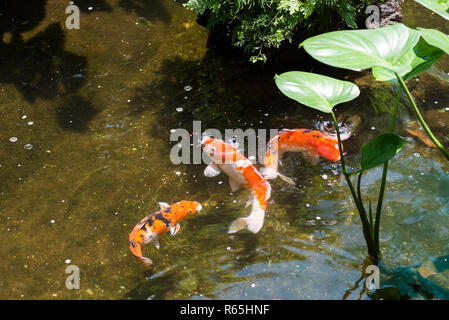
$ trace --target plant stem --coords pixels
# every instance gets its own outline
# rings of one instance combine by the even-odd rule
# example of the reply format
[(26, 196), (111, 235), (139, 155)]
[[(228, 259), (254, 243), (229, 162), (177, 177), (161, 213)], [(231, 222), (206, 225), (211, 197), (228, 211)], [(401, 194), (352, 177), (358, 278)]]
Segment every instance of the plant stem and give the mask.
[[(388, 169), (388, 161), (384, 163), (381, 181), (381, 183), (376, 210), (375, 223), (373, 230), (374, 234), (374, 243), (376, 252), (380, 255), (379, 235), (380, 222), (383, 200), (386, 184), (386, 180)], [(389, 133), (393, 133), (397, 116), (398, 108), (403, 88), (399, 87), (394, 107), (393, 112), (392, 118), (390, 126)]]
[(418, 119), (429, 137), (432, 141), (443, 154), (446, 158), (448, 161), (449, 159), (449, 153), (442, 145), (438, 140), (433, 134), (420, 113), (418, 108), (415, 103), (406, 85), (401, 77), (396, 73), (395, 74), (401, 86), (406, 93), (407, 96)]
[(333, 111), (330, 111), (335, 125), (339, 147), (340, 159), (342, 166), (343, 173), (349, 187), (354, 200), (362, 222), (362, 226), (364, 237), (368, 247), (368, 254), (372, 257), (377, 261), (377, 252), (376, 254), (374, 243), (373, 243), (370, 229), (369, 224), (364, 207), (356, 193), (353, 185), (350, 179), (350, 174), (347, 172), (343, 152), (340, 135), (338, 124), (336, 117)]

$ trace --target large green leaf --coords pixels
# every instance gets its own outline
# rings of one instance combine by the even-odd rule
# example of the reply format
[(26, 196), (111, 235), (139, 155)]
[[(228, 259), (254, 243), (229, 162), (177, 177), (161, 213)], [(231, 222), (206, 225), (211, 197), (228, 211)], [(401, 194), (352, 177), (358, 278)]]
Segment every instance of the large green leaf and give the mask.
[(404, 58), (416, 44), (419, 40), (420, 34), (417, 30), (413, 30), (402, 24), (395, 24), (375, 29), (363, 30), (337, 31), (331, 32), (319, 35), (306, 39), (302, 44), (307, 52), (316, 59), (326, 64), (336, 67), (359, 71), (377, 66), (383, 67), (390, 71), (405, 74), (411, 71), (410, 60)]
[(408, 142), (396, 134), (390, 133), (386, 133), (378, 136), (362, 146), (362, 155), (360, 165), (361, 168), (360, 171), (364, 171), (372, 168), (382, 164), (388, 161), (394, 157), (400, 150), (404, 144), (408, 143)]
[[(421, 38), (417, 45), (407, 54), (403, 57), (403, 63), (407, 63), (411, 66), (411, 70), (406, 73), (398, 73), (403, 79), (405, 81), (412, 78), (417, 76), (421, 73), (429, 69), (434, 63), (440, 59), (444, 52), (438, 48), (429, 44)], [(381, 81), (396, 80), (396, 77), (394, 73), (382, 67), (376, 66), (372, 68), (373, 75), (377, 81)]]
[(418, 28), (422, 36), (427, 43), (433, 46), (437, 47), (442, 50), (447, 54), (449, 54), (449, 36), (444, 33), (437, 30), (433, 29)]
[(280, 91), (288, 97), (297, 101), (309, 107), (328, 113), (332, 112), (332, 108), (336, 105), (340, 103), (352, 100), (358, 96), (360, 92), (358, 86), (351, 82), (344, 81), (321, 75), (312, 73), (295, 71), (287, 72), (280, 75), (275, 75), (275, 82)]
[(417, 2), (431, 10), (448, 20), (449, 20), (449, 0), (414, 0)]

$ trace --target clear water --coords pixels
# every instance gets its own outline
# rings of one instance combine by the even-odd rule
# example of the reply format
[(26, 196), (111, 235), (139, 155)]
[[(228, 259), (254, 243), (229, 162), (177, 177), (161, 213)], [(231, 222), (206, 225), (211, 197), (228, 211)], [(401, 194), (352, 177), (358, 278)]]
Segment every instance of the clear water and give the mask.
[[(230, 235), (226, 233), (229, 222), (251, 210), (246, 205), (250, 197), (248, 190), (231, 193), (225, 176), (207, 178), (203, 176), (204, 165), (175, 165), (170, 162), (170, 129), (177, 128), (191, 129), (193, 120), (201, 120), (203, 128), (313, 128), (319, 120), (330, 120), (283, 97), (274, 85), (273, 74), (291, 70), (311, 71), (301, 63), (260, 68), (207, 49), (207, 31), (195, 23), (196, 16), (182, 7), (181, 3), (167, 0), (147, 1), (130, 0), (78, 1), (81, 9), (81, 30), (66, 30), (65, 25), (67, 0), (36, 1), (15, 16), (15, 24), (2, 23), (3, 43), (0, 47), (0, 256), (0, 299), (352, 299), (367, 298), (361, 279), (365, 265), (366, 251), (359, 218), (338, 165), (324, 162), (311, 166), (298, 155), (286, 156), (282, 172), (298, 181), (296, 188), (275, 180), (263, 229), (256, 235), (245, 232)], [(403, 130), (405, 123), (415, 120), (404, 96), (401, 102), (398, 133), (411, 141), (391, 163), (381, 227), (383, 262), (390, 270), (400, 270), (449, 254), (449, 165), (440, 154)], [(361, 145), (377, 134), (387, 131), (396, 89), (394, 85), (374, 82), (369, 73), (350, 73), (323, 69), (323, 73), (355, 81), (362, 90), (359, 98), (336, 109), (343, 119), (357, 113), (362, 120), (359, 132), (345, 144), (350, 166), (357, 167)], [(128, 250), (128, 234), (140, 219), (158, 209), (157, 201), (172, 203), (183, 199), (200, 201), (204, 207), (201, 213), (183, 222), (177, 236), (162, 236), (160, 250), (147, 246), (144, 251), (157, 265), (150, 269), (139, 263)], [(449, 60), (446, 56), (429, 72), (410, 82), (409, 86), (431, 127), (442, 142), (449, 146), (449, 105), (448, 84)], [(449, 34), (449, 23), (408, 0), (404, 6), (404, 22), (410, 26), (433, 27)], [(364, 176), (363, 186), (367, 201), (376, 199), (382, 169), (376, 168)], [(68, 290), (65, 285), (68, 265), (77, 265), (81, 273), (80, 289)], [(390, 278), (382, 274), (381, 284)]]

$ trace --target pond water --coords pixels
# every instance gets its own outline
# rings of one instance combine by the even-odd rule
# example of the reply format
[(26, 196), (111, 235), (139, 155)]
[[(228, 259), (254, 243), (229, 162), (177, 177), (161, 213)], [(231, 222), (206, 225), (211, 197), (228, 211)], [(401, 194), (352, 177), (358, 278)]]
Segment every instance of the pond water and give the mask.
[[(272, 194), (262, 230), (255, 235), (245, 231), (228, 235), (227, 228), (233, 219), (249, 214), (250, 191), (230, 192), (226, 176), (203, 177), (204, 164), (174, 165), (170, 160), (170, 130), (176, 128), (192, 129), (192, 120), (200, 120), (203, 129), (210, 128), (314, 128), (318, 121), (331, 119), (283, 97), (274, 84), (273, 74), (291, 70), (312, 71), (301, 61), (284, 65), (251, 66), (247, 61), (226, 56), (207, 46), (207, 31), (195, 22), (196, 16), (175, 0), (122, 0), (74, 1), (81, 9), (80, 30), (68, 30), (65, 26), (67, 0), (41, 0), (15, 10), (1, 21), (3, 41), (0, 45), (0, 256), (0, 299), (368, 299), (363, 283), (366, 250), (359, 218), (338, 165), (323, 161), (313, 166), (295, 154), (285, 156), (282, 172), (296, 181), (296, 186), (287, 185), (280, 179), (272, 181)], [(390, 165), (381, 231), (382, 262), (394, 275), (382, 272), (381, 285), (401, 286), (401, 271), (449, 254), (449, 164), (441, 154), (404, 130), (405, 125), (415, 120), (404, 96), (400, 105), (398, 133), (410, 141)], [(369, 73), (351, 73), (314, 66), (314, 71), (357, 82), (361, 90), (360, 97), (337, 108), (335, 113), (344, 119), (356, 114), (363, 120), (355, 135), (345, 143), (349, 165), (355, 168), (360, 158), (360, 146), (376, 135), (387, 131), (396, 88), (393, 84), (374, 82)], [(143, 252), (157, 264), (149, 269), (134, 258), (128, 249), (128, 234), (140, 219), (157, 210), (159, 201), (173, 203), (180, 200), (196, 200), (203, 204), (203, 211), (181, 223), (181, 231), (174, 237), (163, 235), (160, 250), (146, 245)], [(445, 145), (449, 146), (449, 60), (446, 55), (432, 70), (409, 82), (409, 86), (432, 130)], [(449, 23), (409, 0), (404, 5), (404, 23), (410, 26), (432, 27), (449, 34)], [(367, 200), (375, 201), (382, 168), (376, 168), (365, 175), (362, 186)], [(66, 288), (66, 268), (70, 265), (80, 267), (80, 290)], [(449, 279), (442, 271), (440, 282)], [(427, 297), (417, 292), (416, 298)]]

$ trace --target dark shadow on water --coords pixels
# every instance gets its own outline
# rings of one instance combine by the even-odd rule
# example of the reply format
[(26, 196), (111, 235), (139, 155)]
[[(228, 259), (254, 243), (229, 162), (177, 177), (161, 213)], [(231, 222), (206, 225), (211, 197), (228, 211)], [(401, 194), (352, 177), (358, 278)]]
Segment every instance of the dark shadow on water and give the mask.
[(46, 16), (45, 7), (47, 0), (31, 0), (27, 1), (7, 0), (2, 0), (0, 3), (0, 40), (4, 33), (9, 32), (16, 34), (34, 29)]
[(161, 0), (153, 0), (149, 1), (145, 0), (120, 0), (118, 5), (128, 12), (135, 12), (139, 17), (143, 17), (149, 20), (150, 22), (154, 20), (161, 21), (167, 23), (171, 22), (171, 18), (170, 14), (164, 6)]
[[(51, 99), (66, 92), (74, 92), (78, 90), (84, 81), (84, 74), (87, 67), (87, 58), (65, 51), (64, 46), (65, 35), (59, 23), (55, 23), (50, 25), (43, 31), (39, 33), (28, 41), (24, 41), (20, 34), (13, 34), (10, 43), (0, 43), (0, 83), (13, 83), (27, 101), (34, 102), (36, 98)], [(63, 90), (58, 87), (62, 84)]]
[(100, 111), (94, 105), (87, 101), (82, 97), (78, 95), (74, 94), (75, 95), (67, 95), (60, 104), (57, 110), (58, 122), (61, 127), (68, 130), (79, 132), (85, 132), (88, 128), (87, 126), (90, 119), (91, 119)]

